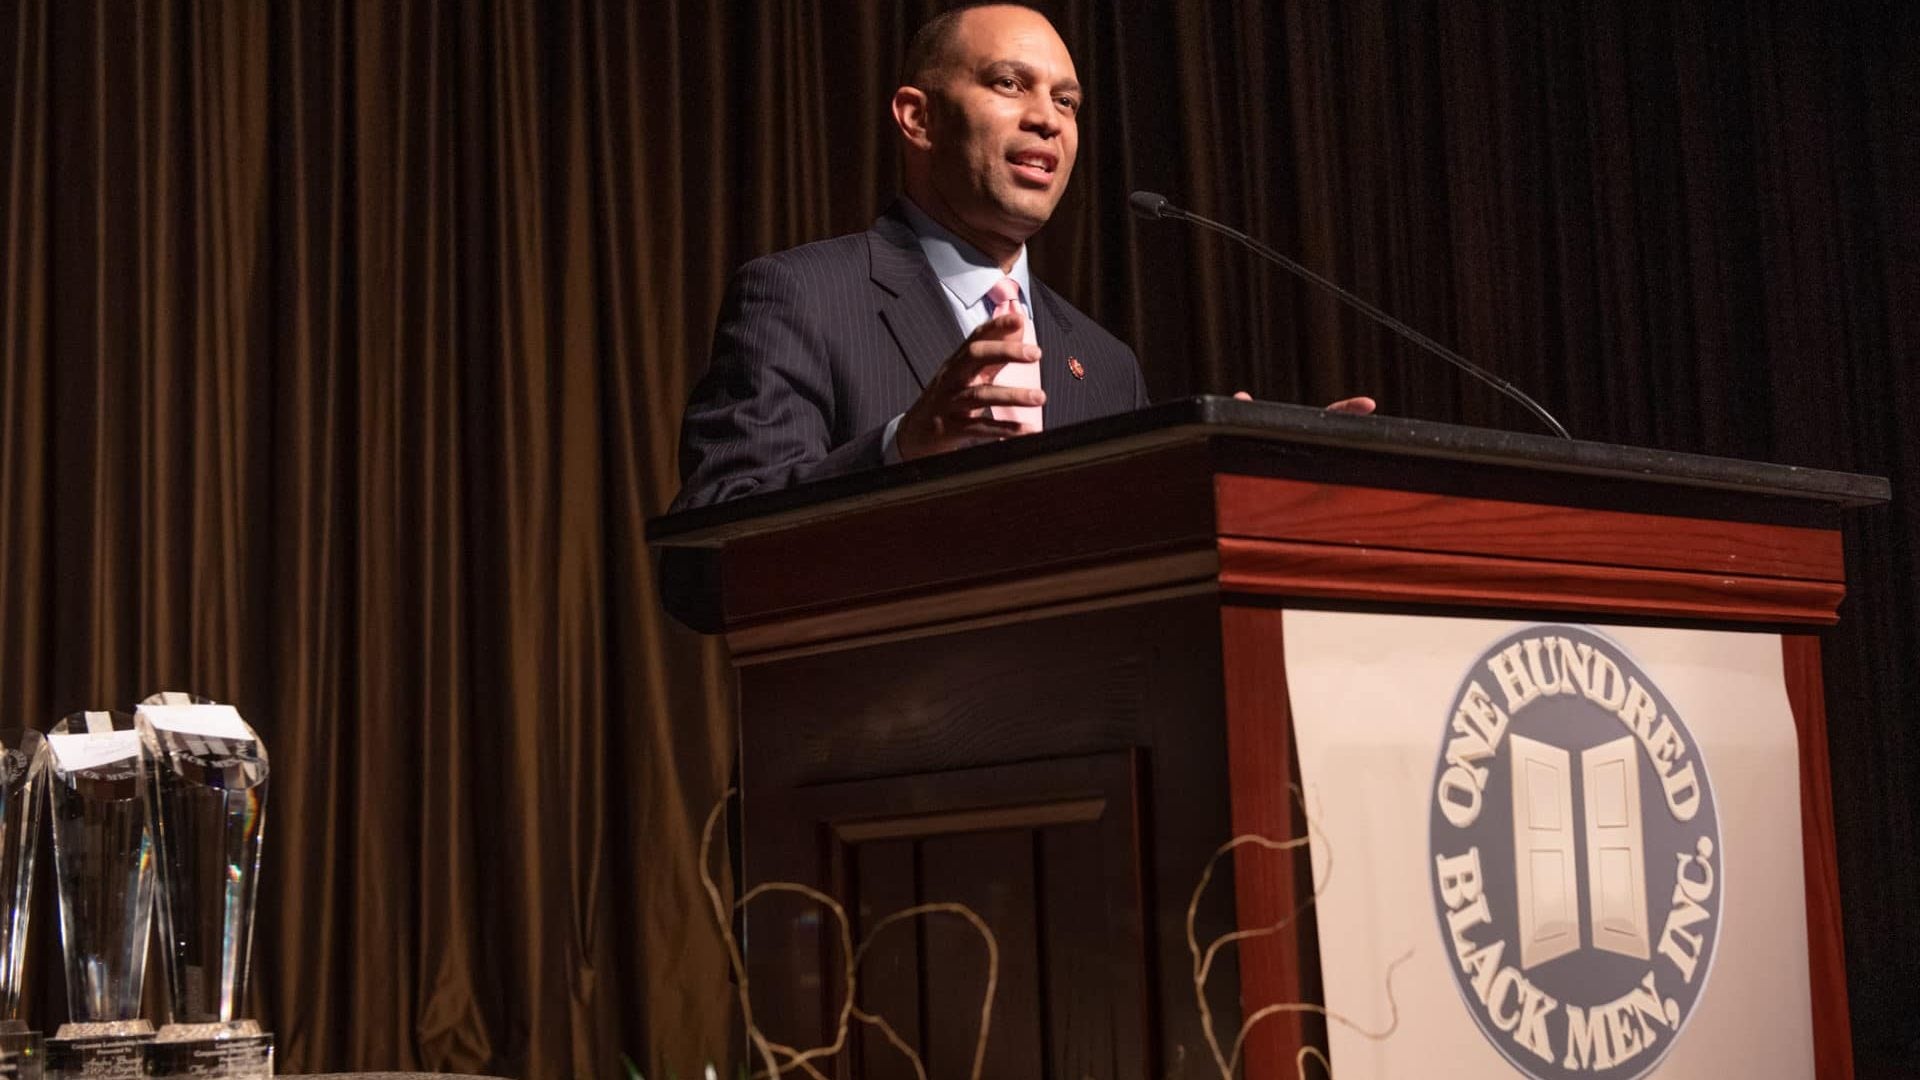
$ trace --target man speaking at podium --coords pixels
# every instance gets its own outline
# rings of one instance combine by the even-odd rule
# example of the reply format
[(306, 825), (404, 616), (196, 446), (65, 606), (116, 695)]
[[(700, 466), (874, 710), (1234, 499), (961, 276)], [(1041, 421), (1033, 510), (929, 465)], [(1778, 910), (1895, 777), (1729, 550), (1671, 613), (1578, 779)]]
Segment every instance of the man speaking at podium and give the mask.
[(1082, 90), (1066, 45), (1045, 17), (1026, 7), (998, 4), (957, 8), (931, 20), (912, 38), (891, 108), (902, 152), (904, 192), (868, 231), (761, 257), (737, 271), (722, 307), (710, 367), (687, 407), (681, 435), (682, 509), (1129, 410), (1148, 403), (1133, 351), (1030, 275), (1025, 241), (1048, 221), (1065, 189), (1076, 159)]
[[(865, 233), (833, 238), (755, 259), (736, 272), (723, 302), (708, 372), (695, 388), (684, 416), (680, 442), (681, 489), (670, 510), (677, 511), (1126, 411), (1149, 404), (1143, 379), (1133, 351), (1029, 274), (1026, 240), (1049, 221), (1075, 166), (1083, 92), (1069, 50), (1047, 18), (1027, 7), (1003, 3), (963, 5), (930, 20), (912, 38), (890, 109), (902, 151), (903, 193)], [(694, 598), (710, 596), (710, 565), (672, 558), (660, 571), (667, 606), (691, 626), (710, 629), (716, 619), (693, 609)], [(1344, 412), (1371, 412), (1371, 400), (1359, 397), (1330, 406)]]
[[(1134, 409), (1149, 403), (1133, 351), (1029, 274), (1026, 240), (1048, 221), (1064, 192), (1075, 162), (1083, 91), (1066, 45), (1045, 16), (1013, 3), (957, 7), (927, 22), (911, 40), (891, 109), (902, 152), (904, 192), (869, 230), (758, 258), (737, 271), (723, 303), (709, 371), (694, 390), (680, 433), (682, 488), (671, 509), (678, 510)], [(1343, 412), (1371, 412), (1372, 401), (1359, 397), (1330, 406)]]

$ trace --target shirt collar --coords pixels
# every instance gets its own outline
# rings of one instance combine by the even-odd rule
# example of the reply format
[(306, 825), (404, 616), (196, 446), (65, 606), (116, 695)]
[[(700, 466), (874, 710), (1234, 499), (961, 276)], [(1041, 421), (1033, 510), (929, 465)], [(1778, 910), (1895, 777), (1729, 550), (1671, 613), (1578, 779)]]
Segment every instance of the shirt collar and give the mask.
[(1032, 303), (1026, 245), (1021, 246), (1011, 270), (1003, 274), (997, 263), (932, 219), (909, 198), (902, 196), (899, 202), (935, 275), (963, 308), (971, 309), (980, 303), (994, 284), (1004, 276), (1013, 278), (1020, 288), (1021, 297), (1031, 311)]

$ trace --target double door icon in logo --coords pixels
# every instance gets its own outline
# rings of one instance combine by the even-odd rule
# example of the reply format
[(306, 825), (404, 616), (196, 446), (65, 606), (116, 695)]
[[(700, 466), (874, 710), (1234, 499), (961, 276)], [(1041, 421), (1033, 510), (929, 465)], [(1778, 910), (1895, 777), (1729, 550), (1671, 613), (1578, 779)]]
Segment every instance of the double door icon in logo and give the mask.
[(1582, 927), (1580, 908), (1572, 902), (1579, 894), (1577, 834), (1584, 820), (1586, 880), (1589, 884), (1590, 942), (1593, 947), (1644, 961), (1649, 959), (1645, 855), (1634, 738), (1629, 735), (1577, 753), (1584, 806), (1574, 808), (1573, 752), (1518, 734), (1509, 736), (1514, 819), (1513, 830), (1517, 886), (1516, 909), (1522, 970), (1527, 970), (1579, 949)]
[(1430, 831), (1434, 903), (1446, 952), (1464, 1003), (1488, 1039), (1521, 1073), (1538, 1078), (1641, 1076), (1658, 1064), (1675, 1043), (1706, 982), (1721, 907), (1719, 829), (1705, 764), (1687, 728), (1650, 677), (1614, 642), (1587, 627), (1540, 625), (1497, 641), (1476, 660), (1450, 703), (1435, 774)]

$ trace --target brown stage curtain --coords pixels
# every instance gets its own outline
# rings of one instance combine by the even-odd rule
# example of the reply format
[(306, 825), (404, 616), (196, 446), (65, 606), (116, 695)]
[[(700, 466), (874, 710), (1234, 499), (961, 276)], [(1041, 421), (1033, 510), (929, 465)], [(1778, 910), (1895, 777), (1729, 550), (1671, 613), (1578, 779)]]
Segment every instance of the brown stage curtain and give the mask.
[[(699, 368), (726, 273), (751, 254), (865, 226), (895, 183), (883, 112), (904, 36), (938, 4), (873, 0), (450, 2), (0, 0), (0, 723), (44, 725), (79, 707), (123, 707), (153, 689), (193, 689), (238, 704), (269, 740), (276, 772), (255, 992), (289, 1070), (422, 1067), (534, 1077), (613, 1077), (619, 1052), (689, 1074), (727, 1042), (725, 968), (696, 887), (693, 839), (733, 754), (724, 656), (660, 614), (640, 534), (674, 492), (676, 415)], [(1034, 248), (1037, 271), (1138, 347), (1158, 396), (1246, 388), (1268, 398), (1321, 400), (1365, 390), (1399, 414), (1527, 429), (1526, 416), (1211, 239), (1128, 221), (1124, 193), (1141, 186), (1241, 224), (1539, 394), (1579, 436), (1891, 475), (1897, 503), (1850, 526), (1853, 596), (1826, 653), (1854, 1014), (1863, 1060), (1897, 1053), (1920, 1003), (1920, 885), (1911, 869), (1920, 818), (1920, 664), (1920, 459), (1909, 414), (1920, 402), (1919, 39), (1913, 5), (1406, 2), (1074, 3), (1058, 11), (1090, 92), (1074, 189)], [(50, 903), (40, 906), (30, 993), (42, 1024), (64, 1013)]]

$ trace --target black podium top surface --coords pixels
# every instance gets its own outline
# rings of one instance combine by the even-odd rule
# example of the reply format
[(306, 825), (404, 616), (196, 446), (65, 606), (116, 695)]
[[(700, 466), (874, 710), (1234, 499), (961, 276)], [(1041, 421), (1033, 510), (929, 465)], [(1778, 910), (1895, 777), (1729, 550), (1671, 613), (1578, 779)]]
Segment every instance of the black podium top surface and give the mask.
[(865, 470), (654, 518), (647, 524), (648, 543), (663, 547), (711, 547), (737, 537), (847, 512), (914, 500), (987, 479), (1047, 470), (1184, 443), (1226, 439), (1272, 449), (1347, 452), (1406, 465), (1449, 463), (1468, 473), (1481, 466), (1512, 476), (1517, 472), (1630, 482), (1635, 488), (1681, 496), (1736, 495), (1830, 512), (1885, 503), (1891, 496), (1886, 478), (1385, 416), (1352, 416), (1300, 405), (1200, 396), (1158, 404), (1142, 410), (879, 469)]

